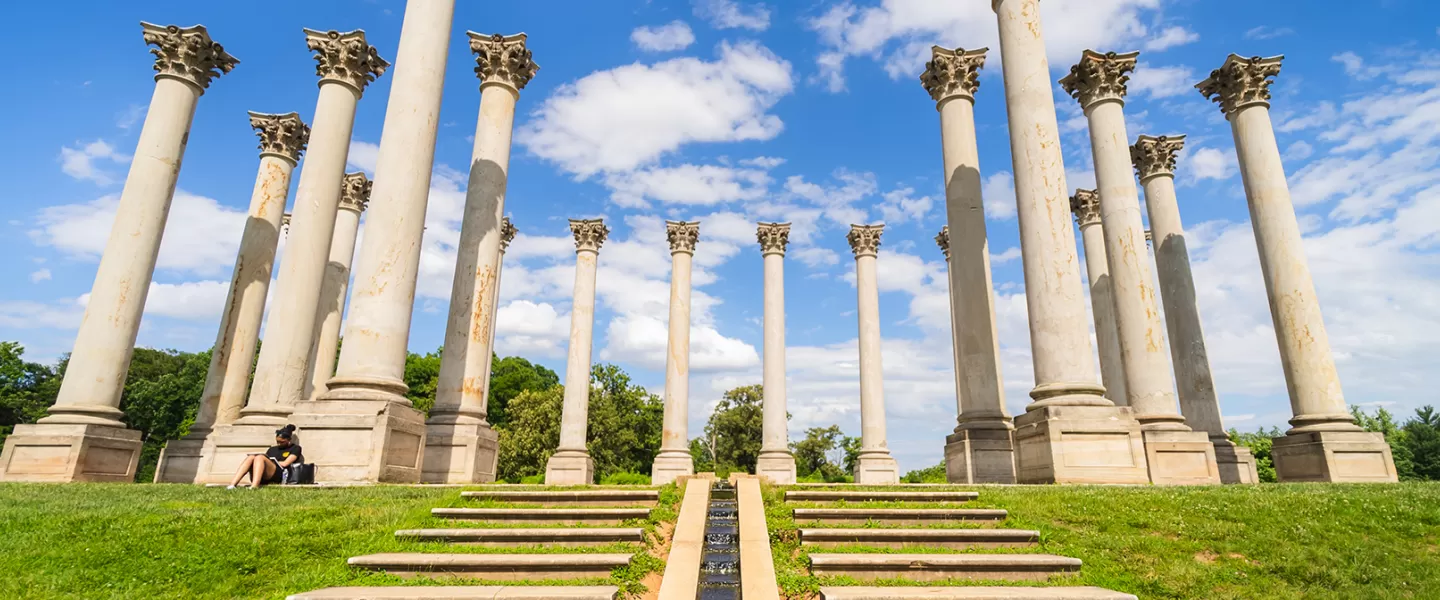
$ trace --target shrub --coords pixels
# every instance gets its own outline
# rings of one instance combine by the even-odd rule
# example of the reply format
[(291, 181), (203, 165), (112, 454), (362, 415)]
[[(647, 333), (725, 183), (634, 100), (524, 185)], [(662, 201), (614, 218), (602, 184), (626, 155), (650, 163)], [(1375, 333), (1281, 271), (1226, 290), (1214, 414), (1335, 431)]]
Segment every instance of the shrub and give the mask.
[(648, 475), (630, 472), (618, 472), (609, 474), (603, 477), (600, 482), (601, 485), (651, 485), (651, 477)]

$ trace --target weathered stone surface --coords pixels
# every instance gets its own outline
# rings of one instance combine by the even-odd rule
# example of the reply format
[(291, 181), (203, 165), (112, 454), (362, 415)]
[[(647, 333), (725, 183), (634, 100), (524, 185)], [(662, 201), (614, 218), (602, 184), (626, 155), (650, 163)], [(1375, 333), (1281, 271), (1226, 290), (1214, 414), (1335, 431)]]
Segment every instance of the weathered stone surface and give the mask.
[(519, 491), (487, 490), (462, 492), (461, 497), (468, 499), (564, 506), (654, 506), (658, 501), (658, 490), (650, 489), (599, 489), (593, 490), (558, 491)]
[(350, 587), (328, 588), (289, 596), (287, 600), (616, 600), (619, 590), (617, 586), (411, 586), (407, 587)]
[(893, 484), (899, 481), (899, 469), (888, 448), (886, 433), (877, 268), (876, 262), (884, 225), (852, 225), (847, 238), (854, 254), (857, 296), (861, 429), (861, 448), (854, 467), (854, 481), (858, 484)]
[(827, 524), (862, 524), (872, 521), (876, 523), (888, 525), (905, 525), (941, 523), (951, 521), (996, 521), (1005, 519), (1008, 515), (1006, 510), (998, 509), (849, 509), (820, 508), (816, 509), (794, 509), (794, 518), (797, 523), (806, 524), (812, 523)]
[(705, 480), (689, 482), (685, 488), (659, 593), (661, 598), (695, 598), (697, 594), (701, 564), (704, 553), (705, 535), (709, 506), (711, 483)]
[(1093, 484), (1114, 483), (1145, 484), (1150, 481), (1146, 463), (1145, 448), (1138, 421), (1134, 418), (1129, 407), (1052, 405), (1034, 408), (1015, 419), (1018, 474), (1019, 483), (1066, 483)]
[(457, 529), (424, 529), (402, 530), (396, 532), (397, 538), (428, 542), (445, 542), (455, 544), (494, 547), (543, 545), (564, 546), (591, 546), (615, 543), (643, 543), (643, 530), (639, 528), (492, 528), (461, 528)]
[(514, 581), (536, 579), (567, 579), (608, 578), (614, 568), (628, 565), (631, 554), (436, 554), (414, 553), (384, 553), (353, 557), (346, 561), (350, 566), (408, 577), (427, 575), (466, 577), (496, 581)]
[(820, 590), (821, 600), (1137, 600), (1137, 596), (1096, 587), (1006, 587), (971, 586), (967, 587), (825, 587)]
[(650, 510), (643, 508), (447, 508), (434, 508), (430, 513), (436, 517), (455, 520), (475, 520), (516, 524), (561, 524), (616, 525), (626, 520), (648, 518)]
[(759, 478), (742, 478), (736, 480), (739, 528), (739, 553), (742, 597), (751, 600), (779, 600), (778, 587), (774, 565)]
[(763, 268), (763, 405), (762, 446), (757, 460), (756, 473), (779, 485), (795, 483), (797, 471), (794, 458), (788, 447), (787, 399), (785, 357), (784, 259), (791, 223), (760, 222), (757, 226), (757, 239), (761, 249)]
[(99, 482), (128, 483), (133, 481), (142, 446), (141, 432), (121, 427), (79, 424), (22, 424), (16, 426), (13, 434), (8, 437), (3, 451), (0, 455), (0, 481), (53, 482)]
[(1275, 438), (1272, 452), (1278, 478), (1285, 482), (1316, 482), (1381, 483), (1398, 481), (1390, 448), (1380, 433), (1364, 432), (1320, 431), (1287, 435)]
[(883, 490), (879, 491), (811, 491), (807, 490), (785, 492), (785, 501), (808, 501), (817, 502), (840, 501), (856, 502), (867, 501), (951, 502), (964, 502), (976, 499), (979, 493), (967, 491), (943, 491), (921, 492)]
[(900, 578), (915, 581), (955, 579), (1045, 580), (1053, 576), (1077, 573), (1082, 565), (1080, 559), (1044, 554), (810, 554), (812, 574), (819, 576), (847, 576), (862, 580)]
[(917, 546), (956, 548), (1012, 547), (1031, 546), (1039, 541), (1039, 532), (1031, 530), (1003, 529), (886, 529), (868, 528), (848, 529), (827, 528), (823, 529), (800, 529), (800, 543), (806, 546), (829, 547), (844, 545), (860, 545), (890, 548)]

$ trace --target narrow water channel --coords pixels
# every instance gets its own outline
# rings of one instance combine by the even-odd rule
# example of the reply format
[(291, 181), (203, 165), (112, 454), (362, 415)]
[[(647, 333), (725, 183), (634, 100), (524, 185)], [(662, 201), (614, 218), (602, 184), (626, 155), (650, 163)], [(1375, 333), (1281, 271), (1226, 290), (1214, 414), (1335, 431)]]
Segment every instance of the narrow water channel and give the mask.
[(738, 538), (738, 507), (735, 487), (727, 481), (716, 481), (712, 487), (705, 531), (705, 540), (697, 600), (737, 600), (741, 598), (740, 585)]

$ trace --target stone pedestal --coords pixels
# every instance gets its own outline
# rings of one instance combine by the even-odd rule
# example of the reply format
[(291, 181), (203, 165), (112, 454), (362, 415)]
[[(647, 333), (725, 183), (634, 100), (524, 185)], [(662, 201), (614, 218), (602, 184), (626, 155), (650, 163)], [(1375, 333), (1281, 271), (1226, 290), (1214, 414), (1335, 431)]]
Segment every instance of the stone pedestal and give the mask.
[(1015, 442), (1018, 464), (1017, 481), (1023, 484), (1050, 483), (1073, 484), (1149, 484), (1144, 440), (1129, 407), (1099, 406), (1052, 406), (1030, 410), (1015, 419)]
[(1244, 446), (1235, 444), (1227, 439), (1222, 440), (1211, 437), (1211, 441), (1214, 449), (1221, 482), (1227, 484), (1251, 484), (1260, 483), (1258, 472), (1257, 462), (1250, 449)]
[(1398, 481), (1390, 446), (1380, 433), (1357, 431), (1316, 431), (1304, 433), (1293, 433), (1274, 439), (1272, 453), (1278, 479), (1283, 482), (1392, 483)]
[(898, 483), (900, 477), (898, 464), (889, 453), (887, 449), (870, 452), (862, 451), (857, 460), (854, 475), (855, 483), (861, 485), (885, 485)]
[(783, 485), (794, 484), (798, 478), (796, 465), (793, 455), (787, 451), (768, 452), (763, 450), (757, 458), (756, 475), (768, 479), (774, 484)]
[[(248, 424), (233, 423), (226, 425), (217, 425), (205, 441), (194, 482), (198, 484), (220, 484), (229, 482), (247, 454), (260, 453), (274, 445), (275, 431), (279, 426), (260, 424)], [(295, 443), (305, 446), (306, 437), (302, 432), (295, 434)], [(307, 450), (306, 460), (310, 460)]]
[(587, 452), (574, 450), (559, 450), (547, 462), (545, 480), (545, 485), (590, 485), (594, 483), (594, 462)]
[(977, 484), (982, 483), (1012, 484), (1016, 482), (1016, 461), (1014, 431), (1006, 429), (989, 430), (977, 429), (973, 430), (960, 430), (946, 437), (945, 455), (947, 482), (952, 483)]
[(687, 452), (676, 452), (672, 451), (659, 453), (655, 459), (652, 466), (651, 481), (652, 485), (661, 485), (673, 482), (680, 477), (694, 474), (693, 457)]
[(496, 481), (498, 460), (498, 434), (486, 423), (438, 423), (431, 421), (426, 423), (426, 437), (421, 483), (488, 483)]
[(307, 461), (316, 465), (316, 481), (328, 483), (420, 483), (426, 435), (423, 413), (408, 405), (383, 399), (332, 399), (336, 396), (328, 393), (325, 400), (300, 403), (293, 414), (293, 421), (303, 436)]
[(22, 424), (8, 437), (3, 451), (0, 455), (0, 481), (51, 482), (97, 482), (130, 483), (134, 479), (142, 447), (141, 432), (121, 427), (86, 424)]
[(1160, 485), (1200, 485), (1221, 483), (1214, 448), (1205, 432), (1172, 430), (1145, 430), (1142, 435), (1151, 482)]

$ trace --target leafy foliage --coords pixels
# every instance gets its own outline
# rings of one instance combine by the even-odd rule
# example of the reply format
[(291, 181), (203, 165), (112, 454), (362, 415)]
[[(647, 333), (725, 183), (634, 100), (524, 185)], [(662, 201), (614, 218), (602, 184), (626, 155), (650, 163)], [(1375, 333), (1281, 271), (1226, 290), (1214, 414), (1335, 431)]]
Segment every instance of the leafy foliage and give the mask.
[(434, 405), (438, 382), (443, 347), (426, 354), (408, 353), (406, 360), (404, 378), (409, 389), (407, 395), (414, 407), (427, 415)]
[(1263, 428), (1255, 432), (1241, 433), (1232, 428), (1228, 432), (1229, 438), (1233, 443), (1247, 447), (1256, 459), (1259, 480), (1263, 483), (1273, 483), (1277, 481), (1276, 473), (1271, 453), (1274, 438), (1284, 435), (1277, 426), (1267, 430)]
[(803, 482), (825, 482), (830, 483), (847, 481), (852, 479), (840, 465), (843, 461), (841, 444), (845, 437), (837, 424), (824, 428), (811, 428), (806, 431), (806, 437), (800, 441), (791, 443), (790, 447), (797, 463), (797, 475)]
[(901, 483), (947, 483), (947, 478), (946, 467), (943, 461), (933, 466), (908, 472), (901, 479)]
[(136, 477), (136, 481), (152, 481), (160, 453), (167, 441), (186, 435), (195, 418), (200, 402), (211, 357), (211, 352), (191, 353), (176, 351), (135, 348), (121, 400), (120, 408), (125, 414), (125, 422), (131, 428), (141, 431), (144, 444)]
[(492, 361), (491, 378), (487, 405), (488, 421), (498, 427), (508, 422), (508, 405), (516, 397), (526, 390), (546, 390), (559, 384), (559, 377), (554, 371), (520, 357), (497, 357)]
[(760, 384), (733, 388), (726, 392), (710, 417), (705, 428), (705, 437), (710, 446), (715, 471), (741, 471), (754, 473), (762, 444), (763, 426), (763, 388)]
[(32, 423), (44, 415), (47, 407), (53, 404), (58, 393), (60, 378), (51, 367), (37, 363), (28, 362), (23, 359), (24, 349), (18, 342), (0, 342), (0, 445), (13, 429), (14, 425)]

